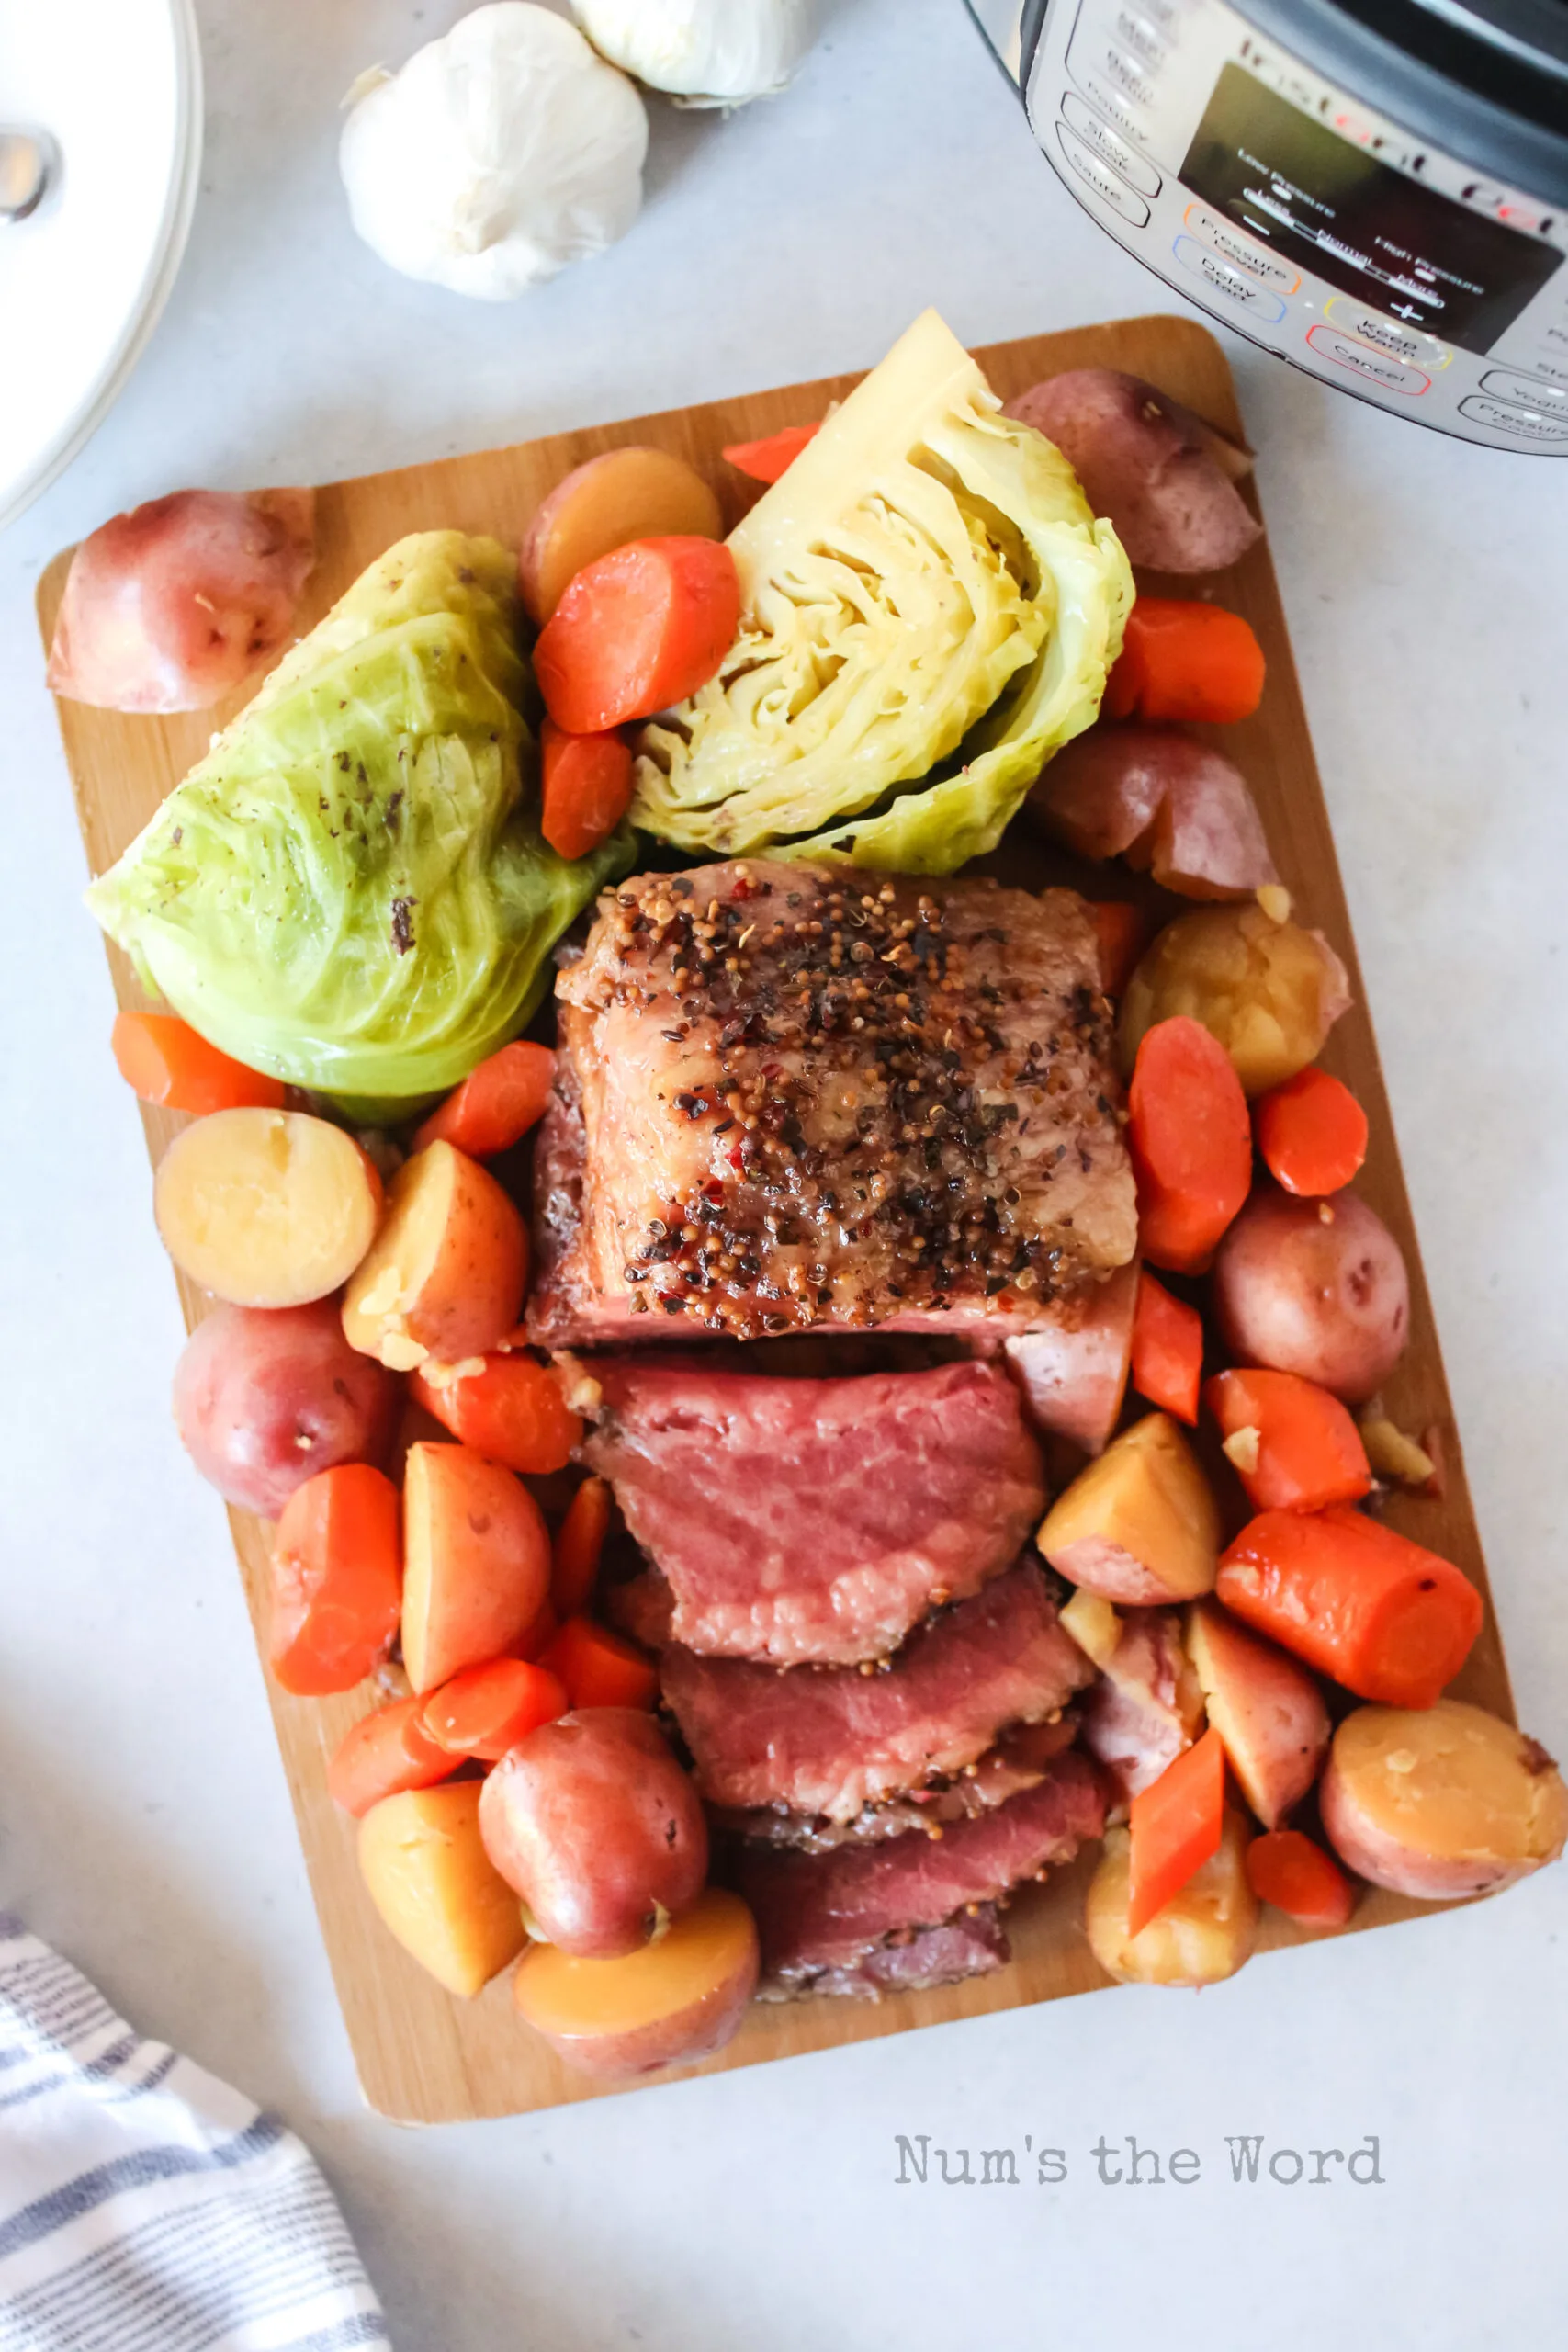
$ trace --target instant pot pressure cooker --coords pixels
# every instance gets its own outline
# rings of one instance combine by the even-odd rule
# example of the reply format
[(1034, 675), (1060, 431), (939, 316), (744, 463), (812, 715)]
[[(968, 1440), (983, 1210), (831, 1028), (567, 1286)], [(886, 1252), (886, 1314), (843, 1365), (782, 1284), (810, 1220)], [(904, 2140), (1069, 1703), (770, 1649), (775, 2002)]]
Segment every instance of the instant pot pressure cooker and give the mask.
[(1294, 365), (1389, 411), (1488, 447), (1568, 456), (1568, 0), (966, 0), (992, 47), (1021, 91), (1034, 136), (1067, 188), (1112, 237), (1189, 299)]

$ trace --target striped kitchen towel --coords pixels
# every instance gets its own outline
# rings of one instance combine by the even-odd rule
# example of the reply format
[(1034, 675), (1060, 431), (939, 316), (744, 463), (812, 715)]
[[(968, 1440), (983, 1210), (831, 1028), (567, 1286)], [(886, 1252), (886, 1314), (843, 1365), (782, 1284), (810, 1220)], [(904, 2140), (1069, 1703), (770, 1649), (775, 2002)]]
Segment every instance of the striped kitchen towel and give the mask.
[(15, 1920), (0, 1913), (0, 2352), (336, 2352), (390, 2344), (384, 2321), (335, 2202), (305, 2148), (277, 2120), (167, 2047), (140, 2039), (77, 1972)]

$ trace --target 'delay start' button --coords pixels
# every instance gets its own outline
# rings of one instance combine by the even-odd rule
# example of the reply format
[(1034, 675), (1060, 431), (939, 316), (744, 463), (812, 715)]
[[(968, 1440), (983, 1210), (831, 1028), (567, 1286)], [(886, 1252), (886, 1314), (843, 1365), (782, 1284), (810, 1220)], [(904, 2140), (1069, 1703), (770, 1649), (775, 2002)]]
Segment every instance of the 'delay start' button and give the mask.
[(1436, 372), (1449, 365), (1452, 353), (1434, 337), (1408, 328), (1349, 297), (1337, 293), (1324, 306), (1324, 318), (1355, 339), (1425, 371)]
[(1260, 286), (1188, 235), (1178, 235), (1171, 249), (1176, 259), (1189, 272), (1203, 280), (1214, 292), (1249, 312), (1261, 322), (1276, 323), (1286, 316), (1286, 304), (1275, 294)]
[(1089, 188), (1132, 226), (1140, 227), (1146, 225), (1151, 216), (1148, 205), (1119, 178), (1081, 139), (1064, 123), (1056, 123), (1057, 141), (1069, 165)]
[(1422, 371), (1355, 340), (1321, 322), (1310, 329), (1305, 341), (1314, 352), (1386, 390), (1416, 398), (1429, 390), (1431, 378)]
[(1287, 296), (1296, 291), (1301, 283), (1300, 275), (1278, 256), (1248, 241), (1224, 217), (1195, 202), (1188, 206), (1182, 219), (1192, 234), (1226, 262), (1280, 295)]

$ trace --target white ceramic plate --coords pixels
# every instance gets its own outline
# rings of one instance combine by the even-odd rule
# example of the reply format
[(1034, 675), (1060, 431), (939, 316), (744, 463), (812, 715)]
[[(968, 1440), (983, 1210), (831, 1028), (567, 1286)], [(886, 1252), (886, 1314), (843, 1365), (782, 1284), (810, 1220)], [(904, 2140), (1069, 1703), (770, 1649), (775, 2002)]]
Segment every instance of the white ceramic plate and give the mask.
[(0, 0), (0, 124), (50, 131), (62, 156), (58, 180), (37, 212), (24, 222), (0, 226), (0, 529), (6, 526), (70, 462), (103, 418), (144, 346), (170, 289), (185, 246), (197, 185), (202, 119), (199, 54), (192, 0)]

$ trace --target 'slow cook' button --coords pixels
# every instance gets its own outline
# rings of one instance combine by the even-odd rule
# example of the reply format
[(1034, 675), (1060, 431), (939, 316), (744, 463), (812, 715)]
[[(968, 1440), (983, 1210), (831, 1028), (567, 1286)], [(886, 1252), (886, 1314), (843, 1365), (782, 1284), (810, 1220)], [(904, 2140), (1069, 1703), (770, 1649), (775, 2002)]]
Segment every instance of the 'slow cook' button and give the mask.
[(1519, 439), (1536, 443), (1568, 444), (1568, 415), (1535, 415), (1483, 395), (1471, 395), (1460, 404), (1460, 414)]
[(1430, 390), (1430, 377), (1395, 358), (1351, 339), (1321, 322), (1310, 330), (1305, 341), (1314, 351), (1384, 390), (1416, 398)]
[(1056, 125), (1058, 142), (1070, 167), (1093, 193), (1134, 227), (1145, 226), (1151, 217), (1148, 205), (1124, 184), (1095, 153), (1063, 122)]
[(1179, 264), (1196, 277), (1202, 278), (1213, 290), (1246, 310), (1260, 322), (1274, 323), (1285, 319), (1285, 302), (1187, 235), (1179, 235), (1173, 243), (1173, 254)]
[(1127, 182), (1146, 196), (1158, 195), (1162, 185), (1161, 175), (1147, 159), (1139, 154), (1073, 92), (1066, 92), (1062, 99), (1062, 113), (1066, 122)]
[(1186, 225), (1199, 239), (1234, 266), (1283, 296), (1293, 293), (1301, 284), (1299, 273), (1277, 256), (1255, 245), (1237, 232), (1228, 220), (1199, 203), (1189, 205), (1183, 217)]

